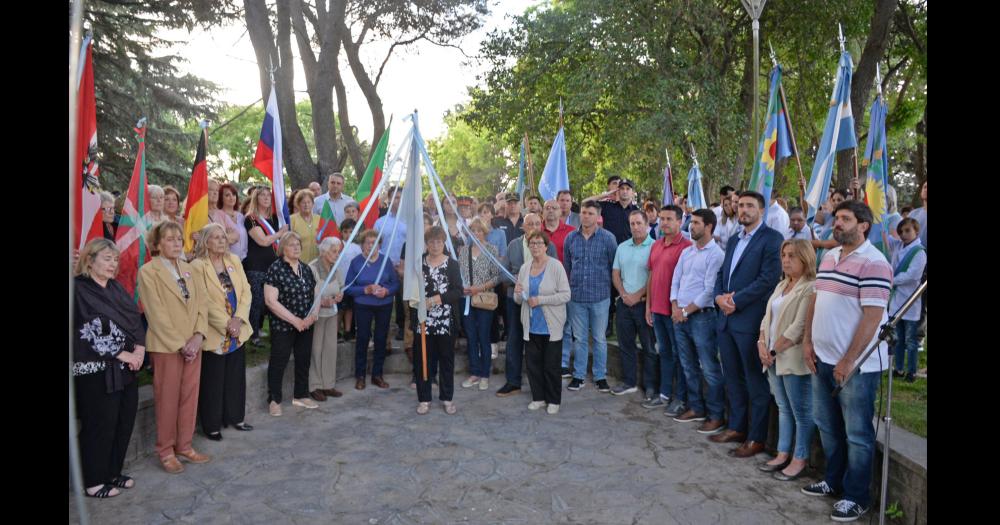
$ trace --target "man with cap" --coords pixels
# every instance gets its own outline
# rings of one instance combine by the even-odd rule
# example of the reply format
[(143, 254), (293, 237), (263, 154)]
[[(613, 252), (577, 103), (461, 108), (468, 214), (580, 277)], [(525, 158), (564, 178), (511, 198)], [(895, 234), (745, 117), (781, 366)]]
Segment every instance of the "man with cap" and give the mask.
[(614, 235), (618, 244), (631, 238), (630, 228), (628, 222), (628, 217), (631, 212), (640, 209), (633, 203), (634, 197), (634, 183), (628, 179), (619, 179), (615, 194), (616, 199), (609, 201), (601, 200), (607, 193), (590, 198), (598, 201), (601, 208), (601, 216), (603, 220), (603, 228), (607, 230)]
[(523, 217), (521, 213), (519, 197), (512, 193), (506, 196), (506, 217), (495, 217), (493, 226), (500, 229), (505, 233), (508, 244), (516, 238), (522, 236), (524, 233), (522, 229), (523, 223)]

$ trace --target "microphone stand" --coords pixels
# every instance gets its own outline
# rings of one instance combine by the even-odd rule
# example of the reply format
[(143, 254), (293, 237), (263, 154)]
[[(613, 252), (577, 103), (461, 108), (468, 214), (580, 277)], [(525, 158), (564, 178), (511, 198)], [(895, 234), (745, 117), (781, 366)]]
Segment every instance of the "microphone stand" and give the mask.
[(884, 419), (886, 423), (885, 432), (885, 439), (883, 452), (879, 518), (880, 525), (884, 525), (887, 499), (887, 490), (890, 449), (890, 440), (892, 421), (892, 395), (893, 375), (891, 369), (893, 365), (893, 350), (895, 335), (895, 327), (909, 309), (925, 292), (927, 285), (926, 279), (900, 308), (896, 313), (889, 317), (886, 323), (882, 325), (876, 341), (861, 357), (844, 379), (843, 383), (833, 390), (832, 396), (836, 397), (847, 383), (859, 370), (868, 357), (885, 341), (888, 345), (888, 358), (890, 371), (888, 375), (887, 404), (886, 415)]

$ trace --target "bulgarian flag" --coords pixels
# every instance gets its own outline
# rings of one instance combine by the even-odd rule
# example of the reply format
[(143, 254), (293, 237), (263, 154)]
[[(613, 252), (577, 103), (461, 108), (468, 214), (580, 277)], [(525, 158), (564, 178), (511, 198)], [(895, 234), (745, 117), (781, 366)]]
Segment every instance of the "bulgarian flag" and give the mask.
[(193, 253), (195, 241), (192, 234), (198, 231), (208, 223), (208, 176), (206, 159), (207, 145), (207, 121), (203, 120), (200, 124), (202, 129), (201, 136), (199, 143), (188, 189), (184, 214), (184, 253)]
[(87, 35), (81, 46), (80, 67), (78, 74), (76, 160), (77, 178), (74, 184), (73, 193), (74, 204), (73, 233), (78, 249), (82, 249), (87, 242), (93, 239), (102, 237), (101, 199), (99, 194), (98, 175), (96, 113), (96, 104), (92, 55), (93, 40), (91, 35)]
[(341, 238), (341, 233), (337, 225), (335, 216), (331, 207), (329, 201), (325, 201), (320, 218), (320, 223), (317, 230), (316, 239), (317, 244), (327, 237), (334, 237)]
[[(374, 208), (378, 207), (378, 196), (374, 194), (374, 190), (378, 187), (382, 177), (387, 147), (387, 142), (390, 130), (386, 129), (377, 146), (373, 154), (363, 177), (358, 187), (354, 197), (359, 204), (360, 209), (364, 210), (369, 200), (375, 199)], [(376, 221), (378, 217), (378, 213), (369, 213), (365, 218), (364, 224), (367, 229), (373, 229)]]
[(147, 196), (148, 181), (145, 168), (145, 117), (136, 124), (135, 130), (139, 146), (133, 172), (116, 235), (116, 245), (120, 252), (119, 267), (117, 279), (139, 305), (139, 297), (136, 289), (138, 269), (150, 259), (146, 238), (147, 227), (146, 216), (150, 208)]

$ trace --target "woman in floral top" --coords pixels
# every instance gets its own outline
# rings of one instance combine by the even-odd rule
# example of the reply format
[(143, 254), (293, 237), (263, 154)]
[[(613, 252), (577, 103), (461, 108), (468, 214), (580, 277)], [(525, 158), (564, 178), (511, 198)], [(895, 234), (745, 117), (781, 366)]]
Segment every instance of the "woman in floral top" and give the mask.
[(316, 282), (312, 271), (300, 258), (302, 244), (299, 235), (293, 232), (286, 232), (279, 240), (278, 250), (282, 257), (273, 262), (266, 274), (264, 285), (265, 302), (270, 312), (271, 341), (272, 345), (268, 369), (269, 409), (272, 416), (281, 416), (282, 382), (285, 368), (293, 351), (295, 358), (293, 405), (311, 409), (318, 408), (318, 404), (309, 397), (308, 384), (313, 331), (312, 326), (318, 318), (318, 312), (310, 312), (314, 301)]
[[(428, 362), (438, 362), (439, 372), (439, 399), (443, 402), (445, 411), (449, 414), (454, 414), (456, 409), (452, 401), (454, 388), (454, 335), (457, 330), (455, 314), (461, 302), (463, 290), (460, 270), (457, 262), (444, 254), (446, 234), (442, 227), (431, 227), (425, 235), (425, 244), (427, 251), (423, 261), (427, 314), (425, 323), (427, 348), (426, 355)], [(414, 348), (413, 355), (418, 397), (417, 414), (427, 414), (432, 396), (430, 374), (425, 381), (422, 373), (423, 359), (421, 330), (415, 309), (411, 308), (410, 317), (414, 334)]]
[[(488, 390), (492, 356), (490, 338), (490, 329), (494, 319), (494, 311), (470, 307), (468, 314), (463, 316), (462, 320), (468, 343), (470, 377), (461, 384), (466, 389), (478, 384), (480, 390)], [(466, 247), (457, 248), (463, 281), (466, 285), (463, 292), (468, 297), (484, 292), (491, 291), (498, 281), (499, 275), (497, 267), (486, 254), (481, 253), (479, 246), (470, 240)], [(490, 228), (477, 218), (470, 225), (470, 230), (475, 234), (481, 245), (485, 247), (496, 260), (498, 256), (497, 249), (486, 241)]]
[(145, 349), (145, 332), (142, 327), (138, 308), (123, 286), (114, 279), (118, 268), (119, 252), (112, 241), (100, 238), (90, 241), (82, 250), (74, 271), (74, 325), (73, 372), (77, 411), (81, 421), (79, 440), (84, 485), (87, 497), (106, 498), (120, 494), (119, 488), (132, 488), (136, 482), (121, 473), (138, 406), (138, 389), (134, 374), (142, 365)]

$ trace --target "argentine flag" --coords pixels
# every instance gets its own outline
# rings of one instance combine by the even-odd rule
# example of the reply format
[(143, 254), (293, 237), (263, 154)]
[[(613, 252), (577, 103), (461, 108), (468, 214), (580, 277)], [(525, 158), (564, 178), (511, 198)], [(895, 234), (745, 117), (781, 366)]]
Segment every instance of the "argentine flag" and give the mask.
[(809, 207), (807, 218), (811, 222), (820, 206), (827, 199), (827, 191), (830, 185), (833, 165), (838, 151), (857, 147), (850, 96), (853, 63), (850, 55), (847, 51), (843, 51), (840, 58), (835, 85), (832, 95), (827, 118), (805, 197)]

